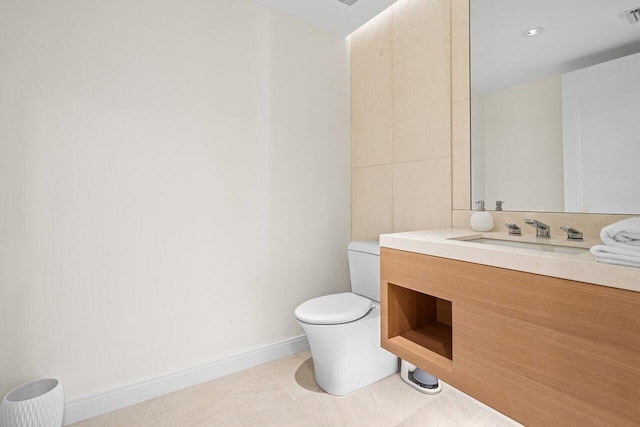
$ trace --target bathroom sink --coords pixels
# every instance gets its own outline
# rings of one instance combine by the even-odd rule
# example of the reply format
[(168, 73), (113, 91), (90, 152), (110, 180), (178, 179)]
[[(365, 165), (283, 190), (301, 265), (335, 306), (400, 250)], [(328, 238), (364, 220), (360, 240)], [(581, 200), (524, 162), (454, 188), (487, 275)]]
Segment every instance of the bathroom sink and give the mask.
[(510, 240), (503, 240), (488, 238), (477, 238), (473, 239), (463, 240), (466, 242), (490, 245), (508, 247), (525, 249), (559, 253), (568, 254), (581, 254), (589, 251), (588, 248), (573, 247), (539, 243), (514, 241)]

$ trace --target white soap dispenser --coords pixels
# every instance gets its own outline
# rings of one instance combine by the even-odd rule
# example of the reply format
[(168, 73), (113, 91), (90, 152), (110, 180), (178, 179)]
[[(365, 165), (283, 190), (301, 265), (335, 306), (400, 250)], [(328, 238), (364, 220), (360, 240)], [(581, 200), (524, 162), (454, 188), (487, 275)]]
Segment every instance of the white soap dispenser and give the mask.
[(471, 227), (474, 231), (478, 231), (482, 232), (491, 231), (494, 226), (494, 221), (492, 216), (489, 212), (485, 211), (485, 204), (482, 200), (475, 203), (479, 206), (478, 207), (477, 211), (472, 214), (470, 223)]

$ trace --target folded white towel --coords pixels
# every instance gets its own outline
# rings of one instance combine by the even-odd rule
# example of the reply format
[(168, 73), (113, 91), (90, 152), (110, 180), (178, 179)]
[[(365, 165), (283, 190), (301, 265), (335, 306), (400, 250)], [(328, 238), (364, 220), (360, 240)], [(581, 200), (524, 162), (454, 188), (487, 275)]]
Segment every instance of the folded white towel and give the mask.
[(627, 247), (628, 245), (640, 248), (640, 217), (633, 217), (608, 225), (601, 230), (600, 236), (603, 242), (607, 245)]
[(635, 267), (640, 267), (640, 247), (630, 246), (625, 247), (606, 245), (594, 245), (590, 250), (598, 262)]

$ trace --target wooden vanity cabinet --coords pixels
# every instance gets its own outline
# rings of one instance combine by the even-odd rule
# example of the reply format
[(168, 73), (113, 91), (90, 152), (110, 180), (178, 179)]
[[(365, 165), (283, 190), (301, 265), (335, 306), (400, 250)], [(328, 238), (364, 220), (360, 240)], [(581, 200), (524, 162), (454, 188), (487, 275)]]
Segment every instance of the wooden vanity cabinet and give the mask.
[(527, 426), (640, 426), (640, 293), (466, 262), (382, 248), (381, 261), (382, 346), (402, 358), (440, 378), (460, 390)]

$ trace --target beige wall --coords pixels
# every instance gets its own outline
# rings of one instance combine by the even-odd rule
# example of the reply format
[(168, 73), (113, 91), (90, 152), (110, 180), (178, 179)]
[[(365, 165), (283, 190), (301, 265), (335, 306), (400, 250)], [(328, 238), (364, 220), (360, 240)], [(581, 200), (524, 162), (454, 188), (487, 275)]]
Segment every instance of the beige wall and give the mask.
[(469, 34), (469, 0), (451, 0), (452, 8), (451, 30), (452, 48), (452, 118), (452, 209), (469, 209), (471, 193), (471, 171), (470, 134), (471, 130), (470, 113)]
[(349, 71), (348, 41), (243, 0), (186, 1), (7, 0), (0, 2), (0, 306), (0, 397), (10, 388), (33, 378), (51, 376), (61, 379), (68, 398), (129, 384), (253, 349), (302, 334), (292, 314), (296, 305), (311, 297), (349, 289), (346, 249), (350, 236)]
[(451, 5), (449, 0), (416, 1), (401, 0), (351, 35), (352, 56), (352, 239), (376, 239), (382, 233), (450, 226), (451, 218), (451, 78), (450, 74), (451, 54)]

